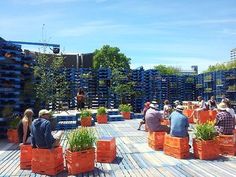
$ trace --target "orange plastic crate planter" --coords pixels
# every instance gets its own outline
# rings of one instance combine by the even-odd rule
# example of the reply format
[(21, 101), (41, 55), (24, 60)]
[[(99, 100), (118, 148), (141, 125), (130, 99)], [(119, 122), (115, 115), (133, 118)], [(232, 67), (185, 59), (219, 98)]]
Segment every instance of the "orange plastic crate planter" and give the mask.
[(190, 151), (189, 150), (189, 139), (188, 137), (182, 138), (178, 137), (174, 137), (168, 134), (166, 134), (164, 140), (164, 146), (168, 145), (166, 146), (172, 147), (178, 149), (182, 152)]
[(8, 129), (7, 134), (9, 142), (14, 143), (18, 143), (19, 142), (18, 139), (18, 134), (17, 129)]
[(90, 117), (83, 117), (85, 118), (81, 118), (81, 126), (85, 127), (93, 125), (92, 124), (92, 118)]
[(66, 163), (68, 171), (69, 174), (74, 175), (81, 173), (90, 171), (94, 170), (95, 162), (95, 149), (93, 148), (88, 150), (77, 152), (71, 152), (70, 150), (66, 150), (66, 154), (65, 159), (66, 157)]
[(186, 109), (182, 111), (184, 112), (183, 113), (187, 118), (188, 116), (188, 122), (190, 123), (194, 123), (193, 117), (194, 116), (190, 117), (192, 114), (194, 110), (190, 109)]
[(33, 148), (32, 151), (32, 161), (35, 161), (42, 164), (44, 163), (48, 165), (49, 166), (55, 167), (59, 166), (59, 164), (63, 163), (63, 158), (62, 147), (60, 146), (51, 150), (49, 149), (45, 149)]
[(113, 150), (116, 146), (116, 142), (114, 137), (102, 137), (96, 142), (97, 150), (98, 151), (108, 151)]
[(56, 175), (61, 172), (64, 171), (64, 165), (63, 163), (59, 164), (57, 165), (59, 166), (53, 167), (51, 166), (45, 162), (44, 163), (44, 164), (36, 162), (38, 161), (33, 161), (31, 162), (32, 166), (32, 172), (35, 173), (44, 175), (48, 175), (52, 176)]
[(113, 162), (113, 161), (116, 157), (116, 148), (115, 146), (112, 150), (108, 151), (98, 151), (97, 149), (96, 156), (96, 161), (98, 162), (105, 163), (109, 163)]
[(193, 143), (194, 157), (203, 160), (210, 160), (217, 159), (219, 156), (220, 151), (219, 146), (217, 139), (213, 140), (204, 141), (200, 141), (195, 139), (193, 139)]
[(148, 139), (148, 146), (154, 150), (163, 150), (163, 144), (155, 142), (155, 141)]
[(197, 114), (197, 119), (198, 123), (202, 124), (205, 123), (210, 120), (210, 116), (208, 111), (199, 111)]
[(189, 149), (185, 151), (181, 151), (180, 148), (176, 148), (168, 146), (169, 145), (164, 145), (164, 153), (167, 155), (180, 159), (184, 159), (189, 158), (190, 155), (189, 150)]
[(97, 123), (102, 124), (106, 124), (108, 122), (107, 115), (98, 115), (96, 116), (97, 118)]
[(219, 144), (220, 149), (220, 153), (222, 154), (231, 155), (235, 155), (236, 153), (236, 143), (234, 141), (234, 135), (219, 135), (217, 139)]
[(20, 148), (20, 169), (31, 169), (32, 152), (32, 148), (31, 145), (21, 145)]
[(214, 121), (215, 123), (217, 112), (216, 110), (209, 110), (210, 121)]
[(131, 116), (129, 115), (131, 115), (130, 112), (121, 112), (122, 115), (124, 119), (130, 119)]
[(148, 135), (148, 144), (152, 149), (157, 150), (162, 150), (163, 148), (164, 141), (164, 137), (166, 133), (167, 132), (149, 132)]

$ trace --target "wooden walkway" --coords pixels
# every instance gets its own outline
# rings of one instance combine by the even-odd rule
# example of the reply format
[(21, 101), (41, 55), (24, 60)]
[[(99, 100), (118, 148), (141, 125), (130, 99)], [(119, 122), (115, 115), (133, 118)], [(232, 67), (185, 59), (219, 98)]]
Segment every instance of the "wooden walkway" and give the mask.
[[(107, 136), (116, 137), (117, 151), (117, 158), (112, 164), (104, 163), (96, 163), (96, 167), (94, 171), (88, 173), (77, 175), (80, 176), (113, 176), (120, 177), (124, 176), (145, 177), (150, 177), (152, 176), (157, 177), (161, 176), (176, 177), (189, 176), (200, 177), (231, 177), (236, 176), (236, 156), (221, 156), (218, 160), (210, 161), (194, 159), (192, 155), (190, 159), (181, 160), (173, 158), (164, 154), (163, 151), (155, 151), (148, 147), (147, 142), (147, 132), (137, 130), (138, 124), (140, 120), (135, 120), (130, 120), (115, 122), (111, 122), (108, 124), (96, 124), (95, 128), (97, 132), (98, 137)], [(37, 177), (46, 175), (40, 175), (32, 173), (30, 170), (20, 170), (19, 165), (19, 148), (17, 144), (8, 143), (7, 140), (0, 140), (0, 176), (33, 176)], [(65, 135), (69, 132), (65, 132), (64, 136), (61, 143), (64, 148), (68, 144), (65, 140)], [(61, 177), (68, 176), (67, 172), (65, 171), (56, 176)]]

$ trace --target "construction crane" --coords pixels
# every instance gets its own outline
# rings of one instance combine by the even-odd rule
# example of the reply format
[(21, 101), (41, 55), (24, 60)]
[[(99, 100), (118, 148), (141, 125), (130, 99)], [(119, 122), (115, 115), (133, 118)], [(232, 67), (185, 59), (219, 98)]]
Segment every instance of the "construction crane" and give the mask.
[(31, 42), (16, 41), (7, 41), (7, 42), (15, 44), (19, 44), (32, 45), (36, 45), (48, 47), (52, 47), (52, 49), (50, 50), (52, 50), (54, 54), (58, 54), (60, 51), (60, 45), (58, 44), (53, 44), (45, 43)]
[(60, 45), (58, 44), (40, 43), (38, 42), (31, 42), (15, 41), (7, 41), (0, 37), (0, 45), (2, 42), (2, 44), (6, 43), (11, 44), (21, 44), (32, 45), (36, 45), (48, 47), (52, 47), (52, 49), (50, 48), (53, 52), (54, 54), (58, 54), (60, 51)]

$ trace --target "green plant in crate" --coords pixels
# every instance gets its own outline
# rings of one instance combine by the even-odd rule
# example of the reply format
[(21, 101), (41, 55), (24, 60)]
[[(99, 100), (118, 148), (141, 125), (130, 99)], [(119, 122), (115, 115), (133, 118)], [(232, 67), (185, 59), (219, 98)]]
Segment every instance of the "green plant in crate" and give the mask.
[(119, 108), (118, 108), (120, 112), (131, 112), (132, 110), (132, 106), (128, 104), (123, 104), (119, 105)]
[(97, 115), (106, 115), (106, 108), (104, 107), (99, 107), (97, 111)]
[(81, 119), (84, 118), (91, 117), (92, 116), (92, 112), (91, 111), (87, 109), (88, 110), (82, 110), (80, 117)]
[(217, 135), (217, 133), (215, 129), (214, 124), (214, 123), (209, 121), (203, 124), (197, 124), (194, 130), (194, 134), (196, 139), (199, 140), (204, 141), (209, 140), (213, 140)]
[(69, 149), (72, 152), (76, 152), (81, 151), (88, 150), (94, 147), (94, 145), (97, 139), (95, 135), (95, 131), (91, 128), (85, 127), (83, 127), (79, 129), (76, 129), (71, 132), (67, 135), (67, 138)]

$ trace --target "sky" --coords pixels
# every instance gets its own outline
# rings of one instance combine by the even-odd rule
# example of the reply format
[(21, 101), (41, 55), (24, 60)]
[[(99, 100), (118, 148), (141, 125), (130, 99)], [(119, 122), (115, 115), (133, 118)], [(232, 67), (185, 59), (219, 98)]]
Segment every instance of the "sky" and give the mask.
[[(142, 66), (146, 69), (149, 69), (156, 65), (163, 64), (169, 66), (179, 67), (184, 70), (189, 69), (193, 65), (198, 65), (200, 72), (207, 69), (209, 65), (225, 62), (230, 60), (230, 50), (236, 47), (236, 0), (6, 0), (0, 2), (0, 36), (7, 40), (34, 42), (44, 42), (60, 44), (62, 53), (91, 53), (105, 45), (119, 48), (121, 52), (131, 59), (131, 68), (136, 68)], [(36, 46), (23, 46), (23, 48), (39, 51), (40, 49)]]

